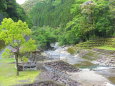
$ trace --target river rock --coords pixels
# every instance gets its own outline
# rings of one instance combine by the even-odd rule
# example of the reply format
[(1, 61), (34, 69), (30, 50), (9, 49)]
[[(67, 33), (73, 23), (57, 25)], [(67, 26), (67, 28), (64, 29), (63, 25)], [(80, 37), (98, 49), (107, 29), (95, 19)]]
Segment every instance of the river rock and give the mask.
[(42, 81), (42, 82), (30, 84), (22, 85), (25, 86), (64, 86), (59, 84), (58, 84), (52, 81)]
[[(59, 73), (54, 73), (50, 71), (44, 71), (46, 72), (42, 72), (36, 79), (35, 83), (43, 82), (44, 81), (51, 81), (62, 84), (64, 86), (80, 86), (80, 83), (76, 82), (78, 81), (73, 80), (66, 75), (62, 75), (64, 74), (60, 75)], [(54, 84), (53, 86), (55, 86)], [(45, 78), (44, 79), (44, 77), (45, 77)]]
[(60, 60), (60, 61), (51, 62), (45, 63), (45, 66), (52, 68), (56, 70), (59, 70), (69, 72), (78, 72), (80, 70), (72, 65), (70, 65), (70, 64)]

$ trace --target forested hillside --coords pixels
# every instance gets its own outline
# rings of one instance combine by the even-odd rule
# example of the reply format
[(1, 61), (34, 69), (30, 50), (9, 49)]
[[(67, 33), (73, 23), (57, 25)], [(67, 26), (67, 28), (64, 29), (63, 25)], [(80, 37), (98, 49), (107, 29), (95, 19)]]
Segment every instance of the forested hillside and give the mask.
[(25, 1), (25, 3), (21, 5), (24, 9), (27, 14), (29, 13), (27, 12), (31, 12), (30, 11), (33, 7), (34, 5), (40, 1), (42, 0), (31, 0), (27, 1), (29, 0)]
[(27, 19), (25, 18), (27, 18), (23, 9), (19, 4), (17, 4), (15, 0), (0, 0), (0, 22), (1, 22), (3, 18), (8, 17), (6, 18), (11, 18), (16, 21), (20, 19), (24, 21)]
[[(33, 35), (36, 40), (38, 40), (38, 43), (41, 45), (45, 44), (46, 46), (49, 42), (49, 40), (51, 40), (55, 38), (59, 43), (63, 45), (66, 44), (74, 44), (78, 43), (82, 41), (86, 41), (90, 39), (93, 39), (103, 37), (111, 37), (115, 36), (115, 0), (91, 0), (93, 1), (85, 0), (42, 0), (38, 1), (34, 0), (35, 2), (32, 3), (35, 4), (31, 6), (31, 9), (27, 9), (28, 5), (29, 4), (33, 1), (29, 0), (22, 6), (29, 11), (27, 11), (29, 18), (30, 18), (33, 25), (33, 29), (34, 31)], [(47, 29), (48, 27), (51, 28), (49, 27), (53, 28), (49, 34), (52, 32), (53, 35), (48, 38), (50, 36), (44, 37), (46, 34), (47, 33), (40, 34), (39, 30), (44, 30), (46, 29), (42, 29), (45, 28)], [(42, 28), (38, 28), (40, 27), (44, 27)], [(36, 5), (35, 3), (36, 2)]]

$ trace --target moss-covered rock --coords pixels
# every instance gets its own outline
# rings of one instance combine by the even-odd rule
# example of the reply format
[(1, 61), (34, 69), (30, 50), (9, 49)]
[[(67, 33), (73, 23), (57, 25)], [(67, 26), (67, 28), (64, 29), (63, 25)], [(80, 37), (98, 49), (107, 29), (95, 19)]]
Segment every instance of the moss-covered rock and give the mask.
[(67, 52), (71, 54), (75, 54), (76, 50), (72, 47), (71, 47), (67, 49)]
[(88, 61), (84, 61), (82, 62), (81, 62), (77, 64), (76, 64), (73, 66), (83, 68), (88, 67), (96, 65)]

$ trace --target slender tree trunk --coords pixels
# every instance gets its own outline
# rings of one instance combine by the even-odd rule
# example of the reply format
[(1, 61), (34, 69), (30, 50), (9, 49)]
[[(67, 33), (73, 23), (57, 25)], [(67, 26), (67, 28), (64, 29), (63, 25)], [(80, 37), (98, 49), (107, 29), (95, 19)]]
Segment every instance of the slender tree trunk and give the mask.
[(19, 72), (18, 61), (18, 54), (15, 54), (16, 65), (17, 69), (17, 76), (19, 76)]

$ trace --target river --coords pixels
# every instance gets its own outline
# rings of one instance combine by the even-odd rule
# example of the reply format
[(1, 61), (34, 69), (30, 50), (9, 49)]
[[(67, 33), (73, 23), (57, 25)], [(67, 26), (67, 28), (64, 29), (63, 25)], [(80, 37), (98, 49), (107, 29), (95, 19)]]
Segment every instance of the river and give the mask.
[[(44, 52), (47, 54), (49, 58), (62, 60), (70, 64), (74, 65), (78, 65), (78, 66), (82, 71), (78, 73), (73, 73), (71, 74), (71, 78), (76, 80), (76, 77), (80, 76), (79, 77), (78, 82), (79, 80), (82, 84), (82, 82), (86, 82), (85, 85), (88, 86), (88, 85), (90, 86), (92, 84), (93, 85), (92, 83), (100, 83), (94, 86), (115, 86), (115, 68), (113, 67), (104, 66), (98, 65), (92, 62), (90, 62), (87, 60), (79, 57), (79, 54), (73, 55), (70, 54), (66, 51), (68, 47), (61, 47), (57, 45), (59, 44), (56, 44), (52, 46), (56, 49), (54, 50), (49, 50)], [(82, 66), (82, 64), (85, 64), (85, 66)], [(90, 85), (88, 84), (86, 83), (90, 83), (91, 84)], [(101, 84), (103, 83), (103, 85), (99, 85)], [(89, 82), (93, 82), (91, 83)]]

